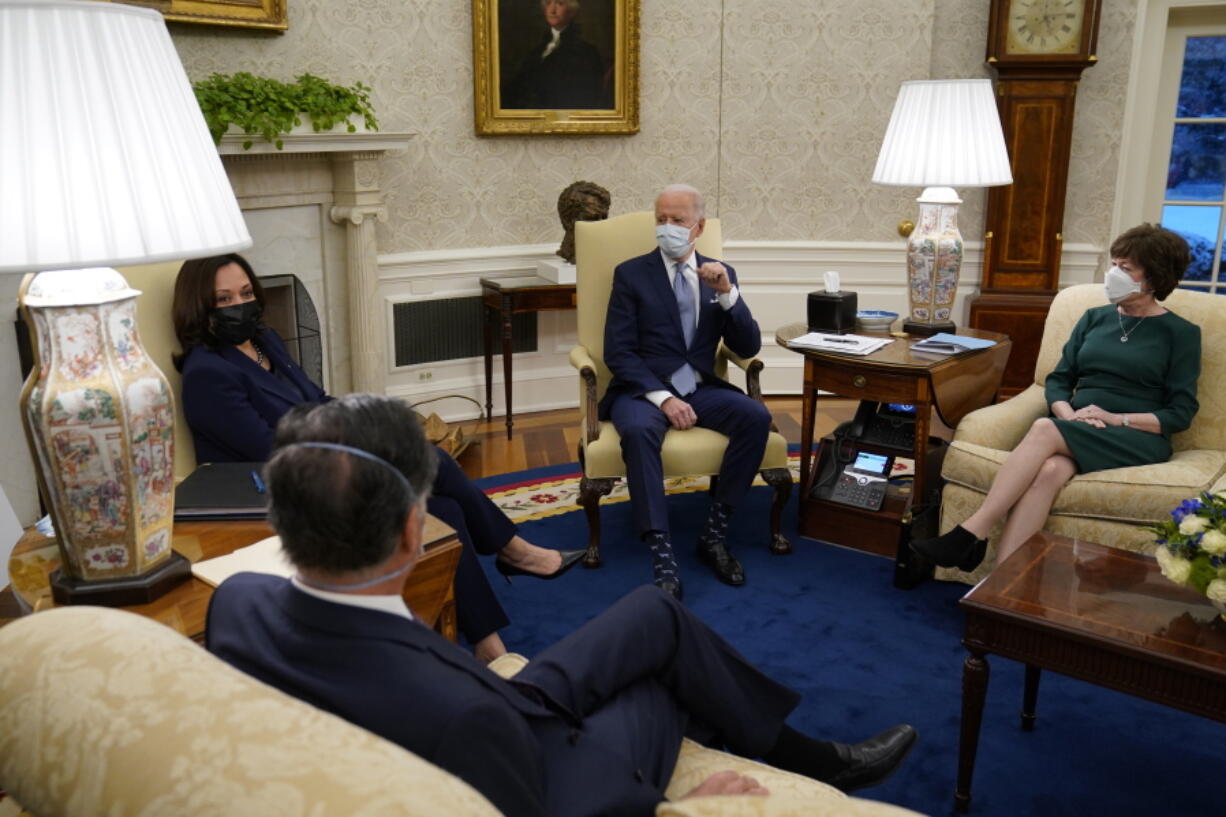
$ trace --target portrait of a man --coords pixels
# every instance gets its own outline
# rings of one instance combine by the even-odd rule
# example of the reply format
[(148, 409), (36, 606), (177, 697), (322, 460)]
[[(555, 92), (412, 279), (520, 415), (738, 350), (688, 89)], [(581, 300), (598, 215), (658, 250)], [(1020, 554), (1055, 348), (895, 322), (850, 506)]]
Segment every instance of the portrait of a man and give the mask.
[(615, 20), (614, 0), (504, 0), (500, 6), (499, 29), (501, 88), (501, 107), (505, 109), (608, 109), (613, 107)]

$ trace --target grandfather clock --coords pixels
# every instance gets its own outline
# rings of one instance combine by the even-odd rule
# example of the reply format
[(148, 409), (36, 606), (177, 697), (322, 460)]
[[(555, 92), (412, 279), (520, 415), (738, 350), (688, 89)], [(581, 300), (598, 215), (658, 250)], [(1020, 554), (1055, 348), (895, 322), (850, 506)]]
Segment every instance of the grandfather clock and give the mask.
[(1094, 64), (1101, 0), (991, 0), (986, 61), (997, 70), (997, 101), (1013, 174), (1014, 184), (989, 190), (985, 220), (985, 256), (980, 292), (969, 301), (969, 326), (1007, 333), (1014, 343), (1001, 391), (1010, 397), (1031, 383), (1048, 308), (1058, 288), (1062, 234), (1076, 91), (1082, 71)]

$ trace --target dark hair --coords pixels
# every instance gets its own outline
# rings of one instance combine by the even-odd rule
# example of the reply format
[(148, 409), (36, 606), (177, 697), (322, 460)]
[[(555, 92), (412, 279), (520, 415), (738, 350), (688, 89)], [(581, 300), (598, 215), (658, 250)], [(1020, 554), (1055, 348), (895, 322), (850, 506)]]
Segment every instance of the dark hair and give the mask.
[(233, 263), (238, 264), (245, 272), (251, 284), (255, 298), (262, 307), (266, 305), (264, 291), (250, 264), (241, 256), (235, 253), (185, 261), (181, 267), (176, 279), (172, 307), (172, 320), (181, 351), (171, 357), (176, 368), (181, 370), (183, 361), (192, 347), (199, 345), (215, 350), (220, 344), (212, 332), (211, 314), (215, 306), (215, 280), (218, 269)]
[[(364, 570), (379, 565), (393, 555), (411, 506), (427, 496), (437, 468), (437, 455), (408, 406), (396, 398), (356, 393), (322, 404), (300, 404), (285, 414), (277, 425), (275, 451), (265, 470), (270, 499), (269, 521), (280, 537), (285, 551), (294, 566), (337, 574)], [(308, 441), (338, 443), (361, 449), (387, 461), (407, 479), (408, 486), (385, 466), (345, 452), (292, 445)]]
[(1125, 258), (1141, 268), (1155, 298), (1159, 301), (1164, 300), (1178, 285), (1191, 261), (1190, 250), (1184, 238), (1171, 230), (1149, 223), (1143, 223), (1124, 232), (1112, 242), (1109, 252), (1112, 259)]

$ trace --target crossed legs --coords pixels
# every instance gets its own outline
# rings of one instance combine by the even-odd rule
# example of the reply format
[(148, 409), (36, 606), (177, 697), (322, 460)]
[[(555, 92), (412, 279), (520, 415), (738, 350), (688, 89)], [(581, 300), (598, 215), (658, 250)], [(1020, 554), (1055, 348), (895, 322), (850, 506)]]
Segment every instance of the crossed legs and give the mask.
[(1077, 473), (1076, 464), (1055, 423), (1049, 418), (1040, 418), (1034, 422), (1025, 437), (1009, 455), (995, 478), (983, 503), (961, 526), (982, 540), (1000, 519), (1008, 515), (998, 546), (996, 560), (998, 565), (1043, 526), (1057, 493)]

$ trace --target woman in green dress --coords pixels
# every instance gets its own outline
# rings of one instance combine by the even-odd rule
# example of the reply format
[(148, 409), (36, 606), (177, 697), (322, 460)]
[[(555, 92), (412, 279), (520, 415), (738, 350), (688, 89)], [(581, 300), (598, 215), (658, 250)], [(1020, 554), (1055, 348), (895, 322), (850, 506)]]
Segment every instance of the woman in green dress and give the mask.
[(1167, 461), (1172, 454), (1171, 435), (1188, 428), (1199, 407), (1196, 397), (1201, 358), (1201, 329), (1160, 304), (1179, 283), (1191, 259), (1185, 239), (1159, 226), (1144, 224), (1126, 231), (1110, 245), (1113, 267), (1106, 273), (1105, 286), (1110, 305), (1088, 309), (1074, 328), (1056, 368), (1046, 378), (1045, 391), (1051, 416), (1038, 419), (1004, 462), (981, 506), (964, 522), (939, 538), (911, 543), (916, 553), (941, 566), (972, 570), (984, 559), (989, 531), (1007, 515), (997, 550), (997, 565), (1041, 528), (1060, 489), (1077, 473)]

